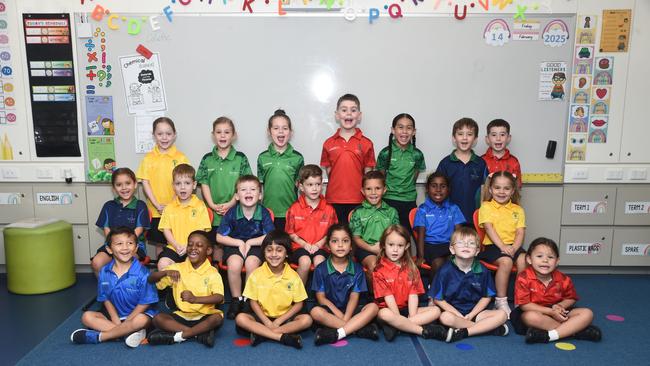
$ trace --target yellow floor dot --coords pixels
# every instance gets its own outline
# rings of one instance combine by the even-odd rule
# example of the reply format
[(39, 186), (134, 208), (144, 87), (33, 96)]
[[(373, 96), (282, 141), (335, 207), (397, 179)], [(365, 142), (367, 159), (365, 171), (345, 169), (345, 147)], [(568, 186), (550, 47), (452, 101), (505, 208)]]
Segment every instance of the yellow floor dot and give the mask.
[(560, 342), (559, 342), (555, 344), (555, 347), (561, 350), (570, 351), (572, 351), (576, 349), (576, 346), (570, 343)]

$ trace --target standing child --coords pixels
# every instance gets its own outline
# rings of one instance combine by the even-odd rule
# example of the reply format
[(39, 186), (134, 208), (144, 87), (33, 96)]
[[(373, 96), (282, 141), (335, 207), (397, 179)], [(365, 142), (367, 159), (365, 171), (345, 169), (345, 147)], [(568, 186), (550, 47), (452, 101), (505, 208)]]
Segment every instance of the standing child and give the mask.
[(485, 229), (486, 234), (483, 241), (484, 248), (478, 258), (498, 266), (495, 276), (497, 294), (495, 300), (496, 308), (504, 310), (509, 316), (510, 308), (507, 301), (507, 288), (513, 264), (516, 264), (518, 272), (524, 271), (526, 265), (525, 260), (525, 251), (522, 247), (525, 234), (525, 214), (523, 208), (518, 205), (520, 199), (516, 181), (513, 175), (507, 172), (501, 171), (492, 174), (488, 183), (488, 190), (484, 202), (479, 209), (478, 224)]
[(301, 168), (299, 172), (298, 185), (301, 194), (296, 202), (292, 204), (287, 212), (286, 231), (292, 239), (292, 247), (291, 262), (299, 264), (297, 271), (306, 286), (312, 262), (316, 267), (327, 257), (326, 244), (326, 235), (329, 227), (338, 222), (334, 208), (328, 204), (322, 194), (322, 169), (316, 165), (310, 164)]
[(193, 167), (187, 164), (180, 164), (172, 171), (173, 181), (173, 186), (176, 196), (172, 202), (167, 206), (160, 220), (159, 228), (162, 229), (168, 244), (160, 254), (158, 261), (158, 270), (161, 271), (171, 264), (182, 262), (186, 259), (186, 252), (189, 234), (196, 230), (210, 230), (210, 222), (206, 206), (194, 193), (197, 184), (195, 180), (195, 171)]
[(494, 335), (503, 336), (508, 335), (507, 318), (507, 314), (501, 310), (487, 310), (495, 291), (491, 273), (475, 258), (480, 249), (479, 238), (475, 230), (467, 227), (461, 227), (452, 234), (450, 249), (453, 257), (441, 267), (429, 290), (429, 295), (434, 301), (435, 305), (441, 309), (440, 322), (444, 325), (450, 327), (446, 340), (448, 342), (454, 342), (467, 337), (490, 332)]
[[(145, 230), (149, 229), (150, 220), (146, 205), (143, 201), (136, 199), (135, 194), (137, 183), (135, 174), (130, 168), (120, 168), (114, 171), (111, 178), (112, 189), (117, 195), (114, 200), (108, 201), (103, 206), (96, 222), (96, 226), (103, 230), (105, 236), (109, 235), (111, 228), (124, 226), (133, 229), (138, 239), (137, 258), (141, 260), (146, 257), (146, 251), (144, 233)], [(107, 242), (99, 248), (91, 261), (91, 265), (96, 277), (101, 268), (111, 260), (111, 256), (108, 250), (108, 242)]]
[(373, 284), (375, 300), (379, 307), (378, 318), (384, 322), (383, 327), (384, 335), (387, 341), (393, 341), (399, 330), (418, 335), (428, 339), (446, 340), (448, 331), (439, 325), (431, 323), (440, 316), (440, 310), (436, 307), (419, 307), (419, 295), (425, 293), (418, 269), (410, 255), (410, 235), (407, 229), (399, 225), (391, 225), (382, 234), (379, 245), (381, 249), (378, 262), (373, 274)]
[(371, 171), (364, 174), (362, 181), (362, 192), (365, 199), (362, 204), (353, 211), (350, 221), (350, 227), (353, 234), (353, 241), (356, 246), (355, 257), (371, 273), (377, 262), (377, 257), (380, 252), (380, 246), (376, 245), (385, 229), (391, 225), (395, 224), (399, 224), (399, 216), (396, 210), (384, 202), (382, 198), (386, 190), (384, 174), (379, 171)]
[(417, 234), (417, 254), (418, 264), (425, 262), (431, 266), (430, 284), (436, 272), (447, 260), (450, 254), (450, 240), (453, 232), (459, 228), (465, 221), (464, 217), (458, 206), (450, 202), (448, 198), (449, 192), (449, 182), (447, 177), (440, 172), (434, 172), (427, 177), (426, 189), (427, 195), (424, 203), (419, 206), (414, 219), (414, 228)]
[(255, 346), (266, 339), (271, 339), (296, 348), (302, 348), (302, 338), (298, 333), (310, 327), (313, 322), (309, 315), (300, 313), (307, 295), (303, 284), (299, 276), (290, 267), (286, 262), (291, 245), (291, 238), (283, 231), (276, 230), (269, 233), (264, 239), (262, 246), (265, 260), (264, 264), (253, 272), (247, 280), (243, 295), (250, 299), (251, 313), (242, 312), (235, 318), (238, 332), (246, 331), (250, 332), (251, 345)]
[(263, 204), (275, 213), (275, 229), (284, 230), (285, 226), (285, 219), (287, 210), (296, 199), (296, 182), (300, 168), (305, 164), (302, 154), (294, 150), (289, 141), (292, 134), (291, 120), (282, 109), (277, 109), (269, 119), (268, 124), (268, 131), (271, 137), (272, 141), (267, 150), (259, 155), (257, 161), (257, 174), (264, 187)]
[(149, 278), (149, 283), (155, 283), (159, 290), (171, 287), (175, 303), (178, 310), (171, 314), (161, 313), (154, 317), (153, 322), (157, 329), (150, 333), (147, 338), (150, 344), (154, 345), (179, 343), (195, 337), (197, 341), (209, 347), (213, 347), (215, 330), (223, 323), (223, 312), (216, 307), (224, 301), (224, 289), (222, 279), (217, 269), (212, 266), (208, 258), (211, 254), (212, 246), (205, 231), (196, 230), (189, 235), (187, 250), (187, 259), (183, 262), (170, 265), (165, 270), (152, 273)]
[[(212, 138), (215, 145), (212, 151), (204, 155), (200, 163), (197, 173), (197, 180), (201, 187), (201, 192), (206, 205), (215, 213), (212, 223), (212, 230), (210, 234), (211, 241), (215, 244), (217, 228), (226, 212), (235, 205), (235, 183), (240, 176), (252, 174), (251, 168), (247, 158), (242, 152), (236, 151), (232, 144), (236, 137), (235, 127), (232, 120), (223, 116), (216, 119), (213, 123)], [(217, 247), (213, 254), (215, 260), (222, 261), (222, 249)]]
[(473, 213), (479, 205), (480, 199), (481, 187), (487, 176), (487, 168), (484, 160), (474, 154), (472, 149), (475, 145), (479, 130), (478, 124), (472, 118), (462, 118), (454, 123), (452, 131), (452, 140), (456, 148), (450, 155), (441, 160), (436, 170), (442, 173), (449, 178), (450, 182), (451, 192), (450, 197), (451, 201), (459, 206), (468, 224), (472, 222)]
[(512, 312), (511, 321), (517, 334), (526, 335), (526, 343), (546, 343), (567, 337), (597, 342), (601, 340), (602, 334), (599, 328), (591, 324), (593, 317), (593, 312), (587, 308), (578, 308), (574, 307), (578, 297), (571, 279), (556, 268), (559, 262), (559, 251), (556, 243), (550, 239), (541, 237), (534, 240), (530, 245), (526, 259), (529, 266), (519, 274), (515, 283), (515, 304), (519, 306)]
[(510, 128), (510, 124), (506, 121), (502, 119), (493, 119), (487, 126), (487, 134), (484, 140), (488, 146), (486, 153), (482, 157), (487, 165), (489, 173), (493, 173), (499, 171), (507, 171), (516, 177), (519, 189), (522, 185), (521, 169), (518, 159), (512, 155), (507, 147), (511, 141)]
[(148, 242), (156, 244), (156, 253), (159, 257), (167, 241), (165, 237), (158, 227), (163, 210), (174, 199), (174, 192), (172, 184), (172, 171), (177, 165), (190, 162), (183, 153), (177, 150), (174, 144), (176, 137), (176, 130), (173, 121), (166, 117), (160, 117), (153, 121), (153, 136), (156, 145), (143, 159), (136, 173), (137, 178), (141, 181), (147, 201), (147, 206), (151, 215), (151, 227), (148, 233)]
[(387, 191), (384, 197), (386, 203), (397, 209), (401, 225), (410, 229), (409, 212), (416, 207), (416, 200), (417, 196), (415, 184), (419, 173), (426, 169), (424, 156), (420, 150), (415, 147), (415, 122), (413, 117), (406, 113), (400, 113), (393, 120), (388, 146), (381, 150), (377, 158), (377, 169), (385, 173), (386, 179)]
[(357, 126), (361, 120), (362, 114), (359, 100), (355, 95), (345, 94), (338, 99), (335, 114), (335, 118), (341, 126), (336, 133), (324, 142), (321, 157), (320, 165), (326, 170), (328, 177), (328, 183), (326, 193), (327, 200), (335, 209), (340, 223), (348, 223), (348, 214), (364, 199), (361, 193), (361, 186), (362, 176), (376, 165), (372, 141), (363, 135), (362, 131)]
[(157, 312), (149, 306), (158, 302), (157, 292), (151, 284), (146, 282), (150, 272), (134, 257), (137, 250), (137, 238), (133, 230), (127, 227), (116, 227), (107, 236), (108, 245), (107, 252), (113, 256), (113, 260), (102, 268), (98, 274), (97, 301), (103, 303), (103, 307), (99, 312), (91, 311), (85, 311), (82, 316), (81, 322), (90, 329), (78, 329), (71, 334), (71, 341), (80, 344), (90, 343), (94, 344), (122, 337), (128, 335), (125, 340), (126, 345), (130, 347), (137, 347), (147, 334), (145, 330), (151, 323), (151, 319)]
[(242, 267), (246, 268), (246, 279), (263, 261), (263, 255), (260, 246), (266, 234), (274, 229), (274, 225), (268, 210), (259, 203), (261, 196), (261, 185), (257, 177), (250, 175), (243, 175), (237, 179), (235, 196), (238, 203), (226, 212), (218, 228), (217, 241), (224, 246), (224, 260), (228, 266), (227, 276), (232, 300), (227, 313), (228, 319), (234, 319), (246, 303), (241, 293), (242, 283), (241, 277)]
[(329, 259), (316, 267), (312, 282), (312, 289), (316, 294), (318, 305), (313, 307), (310, 313), (313, 319), (324, 327), (316, 330), (315, 339), (315, 345), (333, 343), (344, 338), (348, 335), (355, 333), (358, 337), (378, 340), (378, 326), (372, 322), (378, 313), (378, 305), (370, 303), (363, 306), (359, 305), (361, 294), (367, 292), (366, 278), (362, 267), (351, 259), (352, 243), (352, 234), (346, 224), (333, 224), (327, 232), (327, 244), (331, 253)]

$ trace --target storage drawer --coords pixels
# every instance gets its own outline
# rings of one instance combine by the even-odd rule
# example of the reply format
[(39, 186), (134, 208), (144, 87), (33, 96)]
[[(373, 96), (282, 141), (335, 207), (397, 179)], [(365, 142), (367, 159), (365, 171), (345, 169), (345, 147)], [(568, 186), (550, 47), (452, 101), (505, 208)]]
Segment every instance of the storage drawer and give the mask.
[(631, 185), (627, 186), (620, 186), (617, 190), (617, 195), (615, 215), (615, 225), (650, 225), (650, 185)]
[(16, 222), (22, 219), (34, 217), (34, 198), (31, 184), (0, 184), (0, 223), (5, 224)]
[(614, 234), (611, 264), (619, 266), (650, 266), (650, 228), (635, 228), (614, 228)]
[(88, 224), (87, 214), (85, 185), (81, 184), (39, 184), (34, 186), (35, 216), (41, 218), (54, 218), (64, 220), (73, 224)]
[(600, 265), (609, 266), (611, 261), (613, 228), (609, 227), (604, 228), (588, 227), (573, 227), (567, 228), (565, 227), (561, 229), (560, 246), (560, 265)]
[(614, 221), (616, 191), (616, 187), (612, 185), (565, 185), (563, 194), (562, 225), (612, 225)]
[[(91, 254), (89, 248), (88, 226), (84, 225), (73, 225), (72, 229), (73, 231), (73, 239), (75, 260), (75, 264), (90, 264), (90, 260)], [(94, 251), (92, 254), (94, 255)]]

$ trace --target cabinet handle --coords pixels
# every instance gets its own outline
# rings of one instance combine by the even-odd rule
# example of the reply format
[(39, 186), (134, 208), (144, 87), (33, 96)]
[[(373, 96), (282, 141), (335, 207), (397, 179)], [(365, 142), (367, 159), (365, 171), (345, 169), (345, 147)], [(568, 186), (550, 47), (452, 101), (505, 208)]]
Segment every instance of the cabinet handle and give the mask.
[[(613, 153), (610, 152), (609, 155), (610, 157), (613, 156)], [(628, 154), (628, 156), (629, 156), (629, 155)]]
[(605, 237), (603, 237), (600, 239), (604, 241), (605, 239)]
[(24, 198), (25, 196), (22, 192), (21, 194), (21, 198)]
[(605, 195), (604, 199), (608, 199), (608, 195)]
[(74, 196), (76, 198), (80, 197), (78, 195), (78, 194), (75, 193)]
[(627, 156), (631, 156), (631, 152), (629, 152), (628, 151)]
[(77, 239), (81, 239), (81, 236), (79, 235), (77, 235)]

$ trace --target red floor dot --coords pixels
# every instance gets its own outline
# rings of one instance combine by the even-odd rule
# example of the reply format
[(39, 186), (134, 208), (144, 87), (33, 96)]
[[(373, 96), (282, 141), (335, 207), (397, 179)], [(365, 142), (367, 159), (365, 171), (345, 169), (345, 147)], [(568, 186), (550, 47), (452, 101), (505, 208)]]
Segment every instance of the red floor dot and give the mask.
[(238, 347), (243, 347), (248, 346), (252, 343), (251, 342), (249, 338), (238, 338), (233, 341), (233, 344)]

